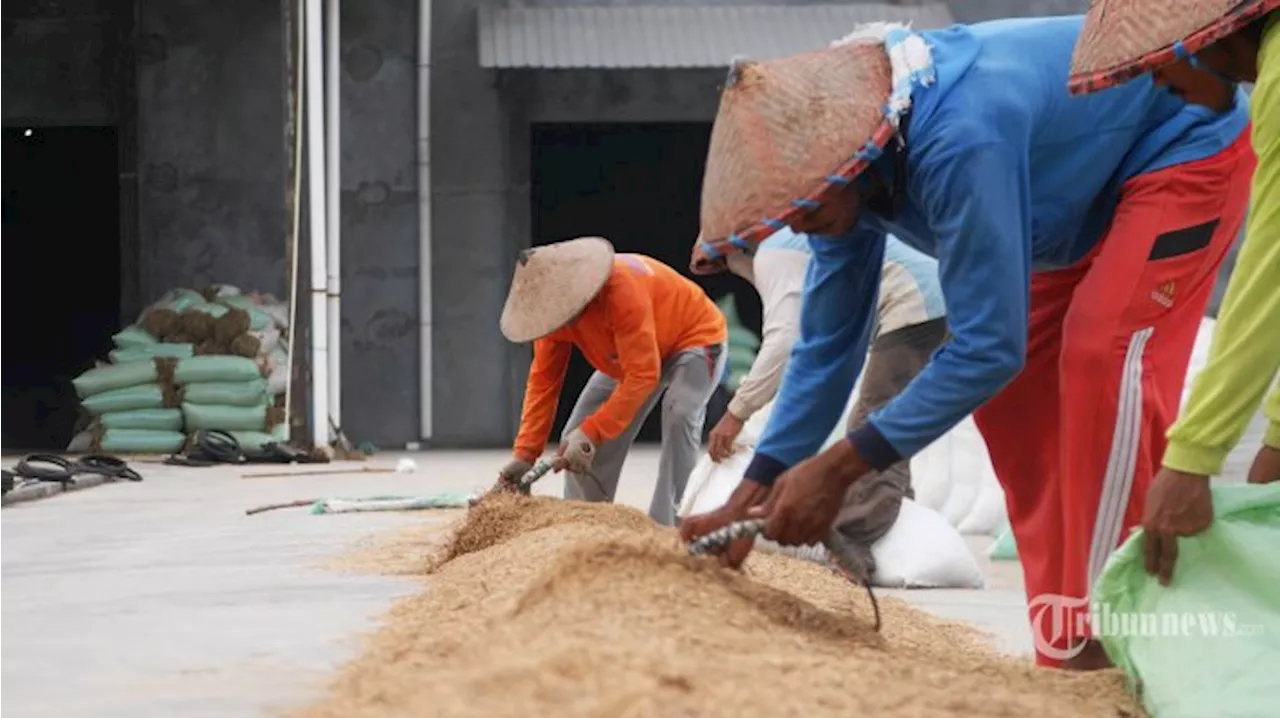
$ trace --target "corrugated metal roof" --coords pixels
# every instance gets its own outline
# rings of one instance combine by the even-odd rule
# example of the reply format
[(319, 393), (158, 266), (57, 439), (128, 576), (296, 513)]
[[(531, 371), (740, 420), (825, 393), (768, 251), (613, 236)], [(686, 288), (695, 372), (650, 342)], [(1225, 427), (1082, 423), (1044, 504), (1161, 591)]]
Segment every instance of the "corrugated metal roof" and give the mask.
[(854, 3), (839, 5), (647, 7), (589, 7), (483, 8), (479, 10), (479, 64), (486, 68), (711, 68), (727, 66), (732, 57), (739, 55), (761, 60), (788, 56), (825, 46), (861, 23), (879, 21), (911, 22), (918, 29), (944, 27), (954, 22), (946, 3), (905, 6), (876, 3)]

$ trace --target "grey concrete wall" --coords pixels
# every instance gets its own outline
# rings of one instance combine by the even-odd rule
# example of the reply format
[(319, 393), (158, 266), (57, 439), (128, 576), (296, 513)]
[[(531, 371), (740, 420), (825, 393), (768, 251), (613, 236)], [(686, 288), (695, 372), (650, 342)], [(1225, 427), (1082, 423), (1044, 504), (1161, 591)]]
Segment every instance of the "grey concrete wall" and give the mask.
[(215, 281), (282, 295), (285, 289), (286, 214), (284, 209), (283, 82), (279, 4), (260, 0), (234, 0), (212, 3), (202, 0), (139, 0), (137, 45), (139, 122), (138, 143), (140, 230), (143, 248), (142, 295), (147, 302), (174, 286), (201, 288)]
[(441, 445), (496, 444), (511, 437), (514, 388), (513, 349), (496, 330), (515, 252), (521, 241), (520, 228), (510, 209), (528, 203), (528, 172), (512, 165), (512, 145), (519, 145), (524, 130), (512, 134), (512, 118), (505, 113), (497, 76), (478, 67), (476, 9), (506, 4), (495, 0), (435, 2), (432, 21), (431, 153), (432, 171), (433, 299), (434, 443)]
[(112, 51), (113, 37), (109, 0), (71, 0), (57, 4), (38, 0), (9, 0), (4, 3), (2, 64), (3, 118), (6, 125), (112, 125), (115, 121)]
[[(144, 258), (143, 295), (151, 298), (174, 286), (200, 287), (216, 281), (283, 295), (286, 290), (286, 242), (292, 220), (284, 206), (287, 155), (283, 139), (284, 81), (280, 3), (252, 0), (210, 3), (205, 0), (141, 0), (139, 15), (139, 72), (141, 199)], [(344, 427), (350, 436), (389, 447), (417, 438), (417, 186), (415, 165), (416, 7), (414, 0), (343, 3), (341, 23), (341, 226), (343, 266), (342, 338)], [(309, 273), (303, 265), (301, 295), (306, 303)], [(306, 242), (306, 205), (302, 205), (302, 242)]]
[(416, 124), (417, 2), (413, 0), (342, 3), (341, 52), (342, 295), (343, 423), (352, 439), (368, 439), (383, 447), (400, 446), (419, 437), (418, 266), (418, 222), (416, 152)]

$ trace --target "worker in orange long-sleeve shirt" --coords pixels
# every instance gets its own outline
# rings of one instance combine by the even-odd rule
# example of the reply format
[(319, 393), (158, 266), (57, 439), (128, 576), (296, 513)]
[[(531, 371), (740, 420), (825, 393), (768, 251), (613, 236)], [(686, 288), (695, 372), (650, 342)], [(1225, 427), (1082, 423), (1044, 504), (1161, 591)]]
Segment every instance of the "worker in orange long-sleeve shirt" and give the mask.
[(500, 478), (513, 482), (531, 468), (548, 441), (572, 349), (576, 346), (596, 370), (578, 398), (559, 445), (560, 466), (568, 470), (564, 498), (592, 501), (613, 501), (625, 456), (650, 412), (662, 397), (662, 444), (658, 479), (649, 515), (664, 525), (675, 525), (675, 511), (699, 451), (706, 407), (724, 367), (727, 328), (724, 316), (698, 285), (657, 260), (638, 254), (616, 254), (607, 239), (584, 237), (522, 251), (501, 319), (501, 329), (506, 338), (517, 343), (534, 341), (534, 352), (513, 459), (500, 471)]

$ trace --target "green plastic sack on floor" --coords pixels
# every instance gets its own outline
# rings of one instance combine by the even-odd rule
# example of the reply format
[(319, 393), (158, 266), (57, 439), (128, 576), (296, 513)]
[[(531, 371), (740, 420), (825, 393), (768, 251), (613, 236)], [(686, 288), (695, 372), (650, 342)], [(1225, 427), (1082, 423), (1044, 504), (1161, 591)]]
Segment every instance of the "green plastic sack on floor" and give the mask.
[(139, 347), (144, 347), (155, 344), (159, 341), (143, 328), (138, 326), (129, 326), (117, 333), (113, 337), (113, 342), (117, 348), (124, 349)]
[(1141, 695), (1147, 711), (1156, 718), (1253, 718), (1276, 714), (1280, 691), (1276, 669), (1280, 662), (1280, 491), (1280, 483), (1265, 485), (1219, 485), (1212, 488), (1215, 512), (1213, 526), (1197, 536), (1180, 539), (1173, 580), (1169, 587), (1162, 587), (1144, 571), (1143, 532), (1135, 532), (1109, 560), (1092, 593), (1092, 624), (1112, 661), (1123, 669)]
[(115, 349), (108, 353), (110, 361), (115, 364), (122, 364), (150, 359), (157, 357), (185, 358), (194, 356), (194, 345), (185, 343), (154, 343), (149, 345)]
[(1015, 538), (1010, 527), (1006, 524), (998, 534), (988, 550), (988, 557), (992, 560), (1005, 560), (1016, 561), (1018, 558)]
[(262, 379), (263, 375), (257, 364), (251, 359), (243, 357), (216, 355), (207, 355), (178, 360), (173, 379), (180, 385), (205, 382), (244, 382)]
[(194, 404), (242, 406), (260, 406), (270, 403), (270, 398), (267, 394), (267, 381), (261, 378), (243, 382), (204, 382), (187, 384), (184, 388), (183, 399)]
[(183, 401), (182, 411), (186, 428), (190, 431), (205, 429), (229, 431), (264, 431), (267, 424), (268, 407), (264, 405), (258, 406), (237, 406), (196, 404)]
[(122, 454), (169, 454), (179, 452), (187, 438), (181, 432), (132, 429), (107, 429), (97, 443), (97, 450), (105, 453)]
[(91, 369), (71, 380), (78, 396), (83, 399), (106, 391), (156, 382), (159, 377), (154, 360), (147, 359)]
[(271, 432), (249, 431), (228, 431), (227, 433), (234, 438), (243, 451), (253, 451), (260, 450), (267, 443), (284, 443), (288, 441), (288, 432), (286, 424), (279, 424)]
[(92, 415), (100, 415), (108, 413), (150, 409), (160, 409), (165, 407), (165, 396), (161, 385), (152, 383), (98, 393), (81, 400), (81, 406)]
[(109, 429), (140, 429), (164, 431), (181, 431), (183, 424), (183, 417), (180, 409), (173, 408), (167, 409), (137, 409), (133, 410), (103, 413), (99, 418), (99, 424), (103, 427)]

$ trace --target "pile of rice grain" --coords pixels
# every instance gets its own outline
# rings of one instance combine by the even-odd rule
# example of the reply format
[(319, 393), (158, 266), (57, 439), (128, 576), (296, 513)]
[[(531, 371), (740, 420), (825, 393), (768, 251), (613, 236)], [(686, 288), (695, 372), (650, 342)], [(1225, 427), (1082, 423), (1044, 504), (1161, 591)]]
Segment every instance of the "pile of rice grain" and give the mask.
[(674, 532), (625, 507), (503, 495), (490, 497), (471, 510), (430, 571), (427, 591), (395, 606), (359, 658), (345, 668), (324, 701), (296, 713), (297, 718), (365, 718), (399, 716), (711, 717), (848, 716), (1139, 716), (1142, 712), (1124, 692), (1119, 672), (1072, 674), (1035, 668), (1029, 661), (998, 657), (968, 628), (939, 621), (894, 599), (882, 599), (883, 634), (873, 632), (870, 605), (863, 591), (818, 565), (762, 552), (753, 553), (743, 574), (685, 554)]

